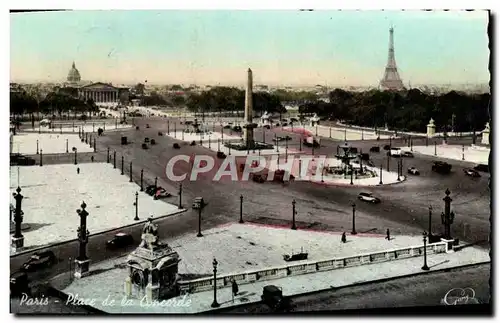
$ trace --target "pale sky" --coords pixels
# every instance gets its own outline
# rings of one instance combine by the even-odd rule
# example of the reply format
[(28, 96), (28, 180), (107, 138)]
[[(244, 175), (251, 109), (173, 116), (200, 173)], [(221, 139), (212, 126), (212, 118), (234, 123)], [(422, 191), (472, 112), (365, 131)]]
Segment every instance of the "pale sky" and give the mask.
[(157, 10), (153, 11), (94, 11), (48, 12), (11, 14), (11, 82), (63, 82), (74, 60), (83, 80), (119, 83), (135, 83), (147, 80), (149, 84), (209, 84), (240, 85), (245, 82), (247, 68), (251, 67), (254, 72), (254, 84), (307, 85), (377, 85), (383, 74), (388, 55), (389, 27), (395, 25), (395, 55), (400, 74), (405, 84), (485, 83), (490, 79), (488, 68), (489, 55), (487, 30), (488, 18), (486, 11), (466, 12), (382, 11), (174, 11)]

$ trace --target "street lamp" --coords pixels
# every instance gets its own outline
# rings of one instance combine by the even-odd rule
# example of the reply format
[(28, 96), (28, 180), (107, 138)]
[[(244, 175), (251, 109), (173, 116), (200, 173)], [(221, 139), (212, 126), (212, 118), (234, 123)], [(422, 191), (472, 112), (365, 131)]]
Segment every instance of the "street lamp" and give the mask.
[(40, 149), (40, 162), (39, 166), (43, 166), (43, 151), (44, 150)]
[(200, 205), (198, 207), (198, 232), (197, 237), (203, 237), (203, 234), (201, 232), (201, 220), (202, 206), (200, 202)]
[(381, 163), (380, 168), (380, 178), (379, 185), (382, 185), (383, 184), (382, 177), (382, 170), (383, 166)]
[(78, 148), (74, 147), (74, 164), (77, 165), (77, 149)]
[(243, 218), (242, 220), (243, 210), (243, 195), (240, 195), (240, 218), (239, 223), (244, 223)]
[(429, 226), (428, 230), (429, 236), (432, 236), (431, 226), (432, 212), (433, 209), (431, 205), (430, 205), (428, 209), (429, 211)]
[(296, 208), (295, 210), (296, 202), (294, 199), (292, 202), (292, 217), (293, 215), (292, 222), (293, 220), (291, 229), (293, 230), (297, 230), (295, 222)]
[(145, 170), (141, 169), (140, 182), (140, 191), (144, 191), (143, 184), (143, 175), (144, 171)]
[(211, 307), (215, 308), (220, 307), (220, 305), (217, 301), (217, 294), (216, 296), (217, 290), (217, 277), (216, 279), (217, 267), (218, 263), (216, 259), (214, 257), (213, 264), (214, 282), (213, 287), (214, 285), (214, 299), (212, 304)]
[(115, 170), (116, 168), (116, 151), (114, 151), (113, 156), (113, 166)]
[(352, 235), (356, 235), (357, 233), (355, 227), (355, 216), (356, 206), (354, 202), (352, 204), (352, 216), (353, 214), (352, 223), (352, 231), (351, 233)]
[(422, 268), (421, 269), (426, 271), (430, 270), (430, 269), (427, 264), (427, 251), (426, 253), (427, 247), (427, 232), (424, 231), (423, 233), (424, 251), (424, 264)]
[(389, 152), (389, 155), (387, 157), (387, 170), (389, 173), (390, 169), (390, 162), (391, 156)]
[(121, 159), (121, 175), (124, 175), (124, 157), (122, 154)]
[(36, 140), (36, 153), (38, 156), (39, 152), (39, 140)]
[(179, 193), (178, 209), (182, 209), (182, 183), (180, 183), (179, 186), (179, 190), (178, 195)]
[(464, 146), (462, 143), (462, 160), (465, 160), (464, 155)]
[(110, 157), (109, 150), (110, 150), (108, 146), (107, 149), (107, 163), (110, 163)]
[(136, 221), (140, 220), (138, 216), (138, 192), (136, 192), (135, 195), (135, 204), (134, 202), (135, 210), (135, 216), (134, 220)]
[(130, 162), (129, 169), (130, 174), (129, 181), (130, 182), (132, 182), (132, 162)]
[(434, 141), (434, 155), (437, 156), (437, 150), (436, 141)]
[(352, 164), (348, 165), (350, 166), (350, 185), (353, 185), (353, 168)]
[(445, 203), (445, 209), (444, 213), (441, 214), (442, 220), (442, 224), (444, 225), (445, 231), (445, 239), (449, 239), (448, 240), (452, 239), (451, 236), (451, 224), (453, 224), (455, 215), (453, 211), (451, 211), (451, 204), (452, 200), (449, 195), (451, 193), (448, 188), (445, 192), (446, 196), (442, 199)]

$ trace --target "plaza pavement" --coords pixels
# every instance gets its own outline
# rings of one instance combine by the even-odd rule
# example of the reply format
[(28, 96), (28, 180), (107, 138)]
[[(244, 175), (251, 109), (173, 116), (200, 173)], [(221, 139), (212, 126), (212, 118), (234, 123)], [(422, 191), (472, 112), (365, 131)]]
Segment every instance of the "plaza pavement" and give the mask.
[[(458, 145), (452, 145), (442, 144), (434, 146), (434, 144), (429, 143), (429, 146), (413, 146), (411, 150), (413, 153), (427, 155), (431, 156), (435, 156), (439, 158), (443, 158), (457, 160), (462, 160), (475, 163), (484, 164), (488, 164), (488, 161), (490, 150), (491, 149), (479, 146), (464, 146), (463, 155), (462, 152), (462, 146)], [(401, 147), (401, 149), (406, 151), (410, 151), (409, 147)]]
[[(23, 233), (25, 238), (24, 245), (28, 249), (76, 239), (76, 230), (79, 226), (80, 220), (76, 212), (84, 200), (87, 205), (88, 216), (87, 221), (88, 230), (93, 234), (136, 223), (135, 219), (135, 193), (138, 192), (138, 215), (140, 220), (144, 222), (150, 215), (155, 218), (175, 214), (181, 211), (176, 204), (177, 200), (174, 196), (167, 199), (171, 204), (161, 200), (155, 200), (144, 192), (140, 192), (140, 187), (129, 179), (128, 175), (120, 175), (120, 168), (113, 169), (113, 165), (105, 163), (81, 163), (77, 165), (68, 164), (36, 166), (19, 166), (19, 184), (22, 189), (21, 193), (24, 197), (22, 204), (24, 215), (23, 223), (28, 223), (31, 228)], [(10, 192), (14, 193), (18, 185), (18, 174), (17, 167), (11, 167), (10, 176)], [(15, 201), (11, 193), (10, 201), (15, 205)], [(77, 168), (81, 170), (77, 175)]]
[[(192, 274), (209, 277), (212, 275), (212, 259), (217, 258), (219, 274), (234, 273), (287, 264), (283, 259), (283, 255), (302, 250), (309, 253), (309, 260), (316, 260), (362, 254), (367, 252), (393, 249), (398, 247), (419, 246), (423, 244), (421, 236), (396, 236), (389, 241), (380, 235), (361, 234), (347, 236), (347, 243), (340, 243), (340, 232), (320, 232), (274, 228), (251, 224), (231, 224), (202, 232), (205, 237), (198, 238), (192, 233), (173, 240), (166, 239), (170, 246), (180, 254), (179, 274)], [(109, 313), (198, 313), (212, 310), (213, 290), (176, 297), (174, 301), (185, 300), (179, 303), (190, 306), (176, 306), (171, 302), (164, 306), (147, 304), (136, 298), (131, 298), (124, 304), (124, 282), (128, 273), (125, 256), (92, 265), (90, 275), (81, 279), (69, 280), (70, 273), (66, 273), (53, 279), (51, 284), (65, 293), (76, 295), (82, 299), (94, 299), (94, 307)], [(263, 287), (267, 285), (276, 285), (282, 288), (284, 296), (289, 296), (377, 280), (422, 273), (423, 257), (414, 257), (399, 260), (332, 270), (240, 285), (238, 294), (232, 302), (231, 288), (218, 287), (217, 298), (222, 307), (229, 307), (245, 303), (259, 302)], [(472, 246), (450, 253), (428, 255), (428, 264), (432, 271), (490, 261), (488, 252)], [(104, 299), (115, 300), (115, 305), (103, 304)]]
[(59, 122), (53, 123), (52, 128), (45, 126), (24, 129), (23, 131), (28, 132), (37, 132), (58, 134), (65, 133), (74, 133), (78, 135), (79, 129), (87, 133), (93, 132), (97, 134), (98, 128), (103, 128), (104, 131), (110, 131), (131, 129), (132, 125), (127, 124), (123, 124), (117, 123), (113, 120), (114, 121), (99, 121), (95, 122), (89, 121), (85, 123), (79, 122), (81, 123), (65, 122)]
[(78, 152), (93, 152), (94, 150), (90, 145), (80, 141), (78, 134), (61, 134), (57, 133), (51, 134), (44, 133), (40, 134), (36, 133), (17, 133), (13, 138), (12, 153), (17, 153), (29, 155), (33, 155), (37, 154), (37, 140), (39, 150), (43, 150), (42, 154), (62, 154), (66, 153), (66, 147), (68, 147), (68, 153), (73, 154), (72, 148), (75, 147)]

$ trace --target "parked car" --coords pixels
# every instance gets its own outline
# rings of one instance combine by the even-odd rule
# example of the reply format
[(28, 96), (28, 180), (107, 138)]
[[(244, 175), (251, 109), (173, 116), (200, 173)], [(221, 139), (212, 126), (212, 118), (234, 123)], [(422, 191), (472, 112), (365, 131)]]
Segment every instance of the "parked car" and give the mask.
[(162, 132), (158, 132), (158, 136), (163, 136), (163, 133)]
[(147, 136), (144, 140), (144, 143), (149, 143), (150, 141), (150, 140)]
[(270, 125), (265, 125), (262, 127), (269, 130), (271, 127)]
[(174, 143), (173, 146), (174, 149), (180, 149), (180, 145), (178, 143)]
[(128, 140), (127, 137), (123, 136), (125, 137), (121, 137), (121, 145), (126, 145), (128, 144)]
[(230, 129), (231, 127), (231, 125), (227, 124), (223, 126), (223, 129)]
[(29, 291), (29, 282), (27, 273), (22, 271), (18, 271), (13, 273), (10, 275), (10, 294), (13, 296), (20, 296), (24, 293), (28, 293)]
[(234, 126), (232, 129), (233, 131), (238, 132), (242, 132), (242, 127), (240, 126)]
[(21, 266), (21, 270), (27, 272), (32, 272), (36, 271), (40, 269), (48, 268), (55, 264), (56, 258), (52, 251), (48, 250), (49, 251), (37, 252), (30, 257), (30, 259)]
[(414, 156), (412, 152), (405, 151), (401, 153), (401, 157), (404, 157), (413, 158)]
[(151, 145), (155, 145), (156, 143), (155, 139), (151, 139), (150, 142)]
[(488, 173), (489, 173), (489, 166), (485, 164), (480, 164), (476, 165), (473, 169), (477, 171)]
[(358, 199), (362, 201), (369, 202), (375, 204), (379, 203), (382, 201), (379, 199), (380, 198), (374, 197), (372, 193), (362, 192), (358, 194)]
[(28, 166), (35, 165), (36, 163), (35, 159), (19, 154), (11, 154), (10, 157), (10, 165), (13, 166), (18, 166), (16, 165), (23, 166)]
[(106, 246), (108, 248), (112, 249), (119, 248), (123, 248), (133, 244), (134, 240), (132, 236), (130, 234), (124, 233), (117, 233), (111, 240), (107, 241)]
[(451, 171), (452, 165), (445, 162), (439, 161), (435, 161), (437, 162), (434, 162), (431, 169), (432, 169), (432, 171), (442, 174), (449, 174)]
[(154, 198), (155, 200), (163, 198), (166, 198), (172, 196), (170, 193), (163, 188), (159, 186), (154, 194)]
[(217, 154), (217, 158), (222, 159), (226, 158), (226, 154), (224, 152), (220, 151), (218, 151)]
[(148, 149), (148, 145), (145, 143), (142, 144), (142, 149)]
[(408, 174), (416, 175), (420, 175), (420, 173), (418, 169), (414, 167), (410, 167), (409, 169), (408, 167)]
[(464, 174), (468, 176), (478, 178), (476, 177), (481, 177), (481, 176), (476, 170), (472, 169), (463, 169)]
[(155, 185), (151, 185), (147, 186), (145, 190), (146, 194), (151, 195), (149, 196), (153, 196), (154, 195), (157, 188)]
[(148, 124), (146, 124), (146, 128), (150, 128), (150, 125)]
[(385, 150), (390, 150), (391, 148), (391, 146), (389, 145), (384, 145), (383, 148)]
[(263, 292), (261, 296), (261, 299), (264, 304), (268, 306), (274, 311), (287, 311), (292, 310), (293, 307), (289, 299), (285, 298), (283, 295), (281, 288), (274, 285), (268, 285), (263, 287)]
[(376, 146), (374, 146), (370, 148), (370, 152), (372, 152), (379, 153), (380, 151), (380, 147)]
[(363, 154), (359, 154), (359, 158), (362, 160), (367, 161), (370, 159), (370, 155), (367, 153), (361, 153)]

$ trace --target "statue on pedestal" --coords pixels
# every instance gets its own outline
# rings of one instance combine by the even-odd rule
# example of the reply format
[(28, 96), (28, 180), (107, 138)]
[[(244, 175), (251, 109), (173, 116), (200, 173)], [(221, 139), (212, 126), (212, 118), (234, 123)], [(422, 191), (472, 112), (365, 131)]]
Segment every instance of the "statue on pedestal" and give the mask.
[(142, 240), (140, 246), (140, 247), (149, 249), (153, 249), (156, 246), (158, 246), (159, 235), (158, 234), (158, 225), (153, 223), (153, 219), (154, 218), (150, 217), (147, 222), (144, 226), (142, 232), (141, 238)]

